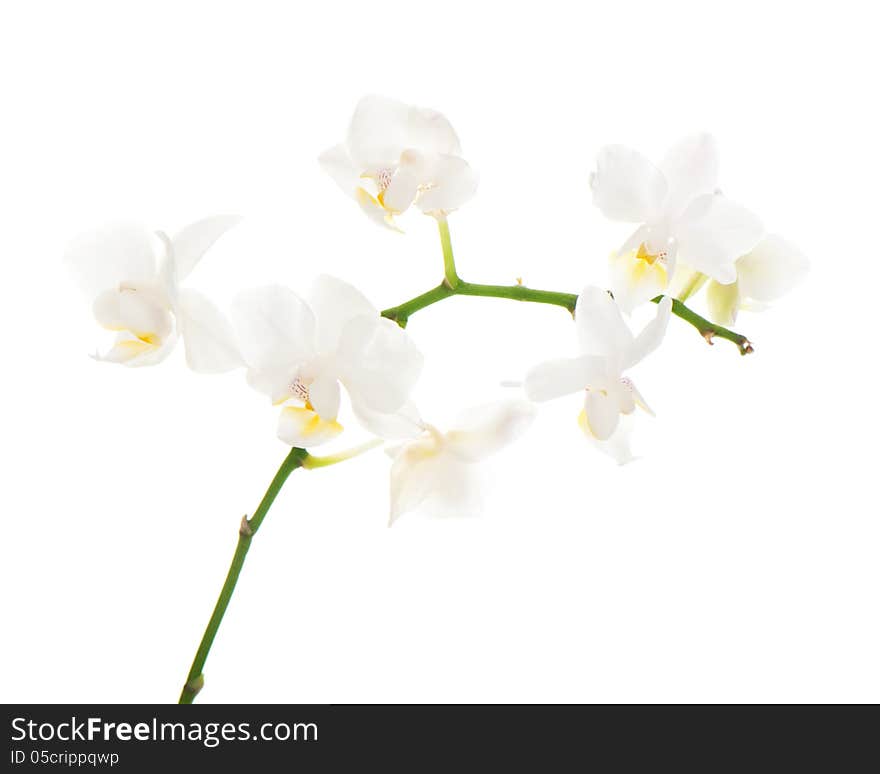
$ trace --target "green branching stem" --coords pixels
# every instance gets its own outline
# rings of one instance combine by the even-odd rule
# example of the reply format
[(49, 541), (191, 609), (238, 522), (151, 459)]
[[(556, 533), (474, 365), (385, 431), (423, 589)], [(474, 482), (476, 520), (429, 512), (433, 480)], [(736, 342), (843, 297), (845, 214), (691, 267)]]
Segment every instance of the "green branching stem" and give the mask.
[[(471, 283), (463, 280), (458, 275), (453, 255), (447, 219), (440, 217), (438, 221), (444, 262), (444, 279), (439, 285), (401, 304), (381, 311), (382, 316), (397, 322), (402, 327), (406, 327), (410, 317), (417, 312), (447, 298), (454, 296), (472, 296), (501, 298), (519, 301), (554, 305), (564, 308), (573, 314), (577, 300), (576, 294), (529, 288), (521, 284), (511, 285), (495, 285)], [(674, 299), (672, 313), (691, 324), (710, 345), (715, 338), (728, 340), (735, 344), (743, 356), (754, 351), (751, 342), (744, 336), (712, 322), (696, 313), (679, 300)], [(663, 296), (658, 296), (652, 300), (658, 303)]]
[(179, 704), (191, 704), (204, 684), (203, 669), (214, 640), (232, 596), (253, 538), (287, 479), (293, 471), (306, 465), (310, 455), (305, 449), (294, 447), (290, 451), (277, 471), (253, 516), (249, 519), (245, 515), (240, 524), (238, 541), (232, 561), (218, 599), (200, 643), (179, 699)]

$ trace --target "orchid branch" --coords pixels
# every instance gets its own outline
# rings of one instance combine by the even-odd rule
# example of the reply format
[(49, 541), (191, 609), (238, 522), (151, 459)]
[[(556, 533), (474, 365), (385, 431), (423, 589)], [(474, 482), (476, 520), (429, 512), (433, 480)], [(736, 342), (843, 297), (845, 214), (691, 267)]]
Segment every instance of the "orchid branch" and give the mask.
[[(383, 310), (380, 315), (396, 322), (404, 329), (413, 314), (438, 302), (456, 295), (501, 298), (526, 302), (548, 304), (563, 307), (573, 314), (577, 303), (577, 294), (529, 288), (521, 284), (507, 286), (466, 282), (459, 277), (455, 264), (447, 219), (440, 217), (438, 221), (444, 260), (444, 280), (438, 286), (399, 305)], [(753, 352), (753, 346), (747, 337), (712, 322), (693, 311), (678, 299), (673, 299), (672, 313), (694, 326), (710, 346), (715, 338), (725, 339), (735, 344), (743, 356)], [(653, 301), (658, 304), (663, 296), (658, 296)]]
[(243, 517), (239, 531), (238, 543), (226, 578), (214, 609), (197, 650), (179, 699), (178, 704), (191, 704), (204, 684), (203, 669), (214, 640), (232, 596), (252, 540), (290, 474), (299, 467), (303, 467), (309, 456), (305, 449), (293, 446), (277, 471), (252, 518)]
[(331, 466), (353, 458), (382, 444), (382, 439), (375, 439), (347, 450), (324, 456), (313, 456), (304, 448), (293, 446), (273, 478), (252, 518), (244, 516), (240, 524), (238, 541), (232, 561), (216, 604), (197, 650), (179, 699), (178, 704), (191, 704), (204, 685), (203, 668), (232, 596), (243, 567), (253, 537), (259, 529), (279, 493), (292, 472), (298, 468), (307, 470)]

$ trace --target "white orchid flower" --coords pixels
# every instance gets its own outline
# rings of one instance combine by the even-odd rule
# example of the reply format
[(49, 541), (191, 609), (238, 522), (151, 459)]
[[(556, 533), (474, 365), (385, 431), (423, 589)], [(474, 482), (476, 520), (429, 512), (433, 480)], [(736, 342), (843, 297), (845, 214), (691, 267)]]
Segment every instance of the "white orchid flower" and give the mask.
[(580, 352), (576, 358), (552, 360), (537, 365), (527, 373), (523, 385), (527, 397), (538, 403), (585, 390), (584, 407), (578, 421), (585, 434), (601, 444), (601, 448), (622, 462), (628, 458), (628, 445), (621, 429), (621, 416), (632, 414), (637, 406), (653, 414), (632, 381), (623, 374), (656, 349), (662, 341), (671, 314), (672, 300), (666, 296), (659, 304), (656, 316), (636, 337), (632, 334), (617, 304), (606, 291), (596, 287), (586, 287), (578, 298), (575, 313), (575, 323)]
[(710, 281), (707, 288), (707, 299), (711, 318), (719, 324), (727, 326), (734, 324), (739, 310), (759, 311), (791, 290), (805, 277), (809, 267), (808, 260), (795, 245), (776, 235), (768, 235), (750, 253), (739, 258), (735, 264), (737, 275), (735, 283), (724, 285)]
[(358, 103), (351, 121), (345, 142), (328, 149), (319, 158), (320, 164), (345, 192), (356, 200), (365, 213), (376, 223), (400, 231), (393, 219), (414, 204), (427, 214), (441, 217), (458, 208), (474, 195), (477, 185), (476, 174), (462, 157), (459, 140), (449, 121), (438, 112), (377, 96), (367, 96)]
[(721, 284), (730, 284), (736, 281), (735, 261), (757, 245), (763, 234), (763, 226), (754, 214), (718, 193), (718, 151), (713, 137), (703, 134), (687, 138), (671, 148), (658, 166), (634, 150), (618, 145), (607, 146), (599, 153), (596, 170), (590, 180), (595, 205), (611, 220), (640, 224), (624, 245), (611, 259), (611, 290), (625, 312), (665, 292), (678, 259)]
[(240, 366), (241, 362), (228, 321), (209, 299), (195, 290), (180, 287), (205, 253), (219, 237), (241, 219), (233, 216), (217, 216), (198, 221), (184, 228), (171, 239), (137, 224), (115, 224), (75, 238), (64, 256), (79, 284), (92, 303), (95, 318), (101, 326), (116, 333), (115, 343), (109, 351), (94, 356), (99, 360), (134, 366), (152, 365), (164, 360), (173, 349), (179, 332), (183, 337), (187, 362), (194, 371), (205, 373), (219, 373)]
[(390, 478), (390, 525), (403, 514), (424, 505), (439, 514), (462, 514), (473, 510), (478, 506), (479, 486), (476, 474), (477, 464), (518, 438), (532, 422), (535, 414), (534, 406), (526, 401), (512, 400), (475, 407), (462, 413), (452, 430), (445, 433), (411, 415), (409, 439), (387, 451), (393, 460)]
[(344, 429), (337, 419), (341, 398), (340, 384), (345, 387), (357, 416), (368, 426), (371, 419), (402, 410), (421, 371), (423, 359), (406, 332), (395, 323), (384, 318), (360, 292), (343, 281), (323, 275), (317, 279), (307, 302), (286, 287), (268, 286), (241, 293), (233, 304), (232, 317), (242, 354), (248, 369), (248, 382), (278, 405), (284, 404), (278, 424), (278, 437), (293, 446), (311, 447), (331, 440)]

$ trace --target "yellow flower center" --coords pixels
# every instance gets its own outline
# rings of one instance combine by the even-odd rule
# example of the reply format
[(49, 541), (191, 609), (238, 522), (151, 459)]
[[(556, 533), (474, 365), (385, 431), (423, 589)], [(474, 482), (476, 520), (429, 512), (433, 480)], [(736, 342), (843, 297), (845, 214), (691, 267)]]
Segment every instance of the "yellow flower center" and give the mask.
[(655, 254), (649, 253), (645, 243), (641, 243), (637, 251), (635, 258), (645, 262), (649, 265), (653, 265), (657, 261), (664, 262), (667, 255), (665, 251), (661, 251)]

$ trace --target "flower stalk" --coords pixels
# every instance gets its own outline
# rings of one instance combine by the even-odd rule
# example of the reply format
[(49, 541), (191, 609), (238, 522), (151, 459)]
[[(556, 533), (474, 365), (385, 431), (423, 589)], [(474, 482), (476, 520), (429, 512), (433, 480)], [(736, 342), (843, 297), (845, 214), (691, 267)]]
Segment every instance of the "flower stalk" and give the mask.
[(448, 222), (445, 216), (437, 218), (441, 242), (444, 264), (444, 284), (452, 290), (456, 289), (460, 283), (455, 264)]
[(178, 704), (191, 704), (204, 684), (203, 668), (232, 596), (252, 541), (280, 491), (292, 472), (303, 465), (309, 455), (305, 449), (294, 447), (290, 451), (276, 473), (253, 516), (249, 520), (246, 516), (242, 519), (236, 549), (224, 583), (216, 604), (197, 650), (179, 699)]
[(346, 461), (378, 447), (384, 443), (384, 439), (376, 438), (362, 444), (340, 452), (331, 455), (319, 456), (307, 455), (302, 462), (303, 469), (314, 469), (331, 466)]

